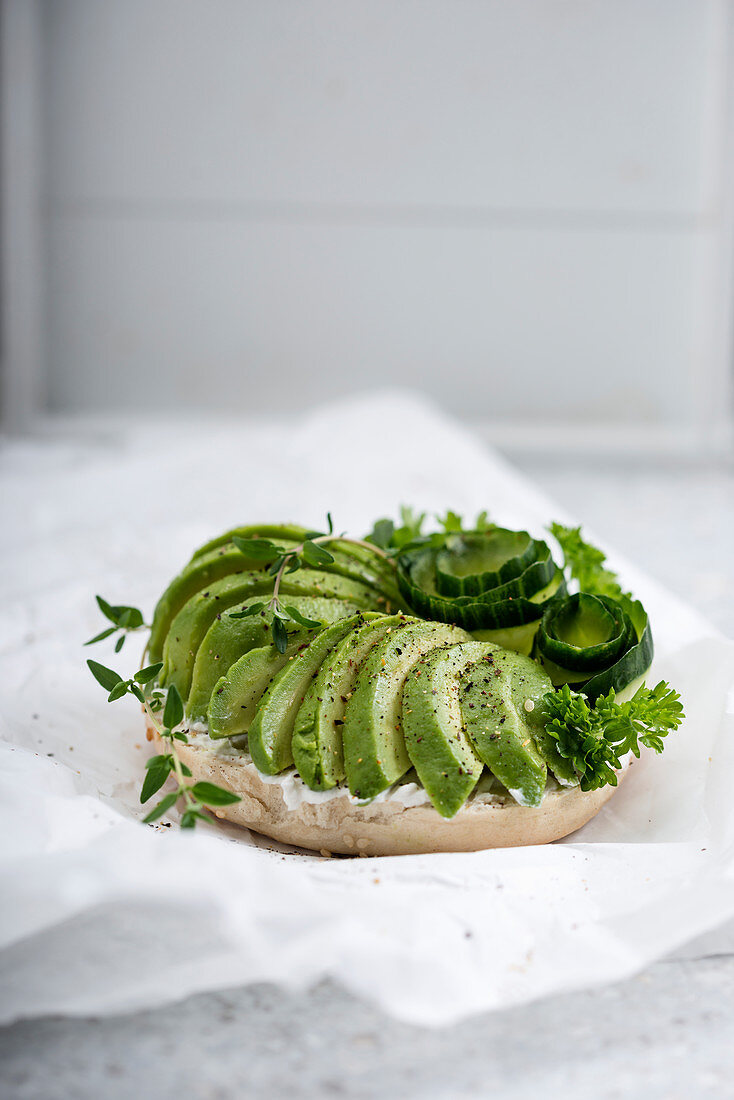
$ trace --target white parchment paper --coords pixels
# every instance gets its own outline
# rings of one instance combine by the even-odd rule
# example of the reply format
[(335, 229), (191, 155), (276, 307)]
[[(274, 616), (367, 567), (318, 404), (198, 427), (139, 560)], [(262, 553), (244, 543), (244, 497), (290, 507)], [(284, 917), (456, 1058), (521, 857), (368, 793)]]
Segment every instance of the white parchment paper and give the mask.
[[(5, 444), (0, 457), (4, 528), (0, 560), (0, 983), (0, 1020), (45, 1013), (109, 1013), (163, 1004), (193, 992), (263, 980), (299, 986), (328, 975), (402, 1019), (435, 1025), (555, 992), (620, 979), (734, 913), (734, 647), (689, 608), (619, 558), (611, 561), (650, 612), (657, 647), (651, 679), (666, 677), (681, 691), (689, 718), (661, 757), (643, 756), (612, 801), (590, 824), (567, 841), (548, 846), (460, 855), (330, 860), (288, 851), (233, 827), (202, 826), (193, 836), (172, 828), (143, 826), (137, 798), (146, 749), (139, 714), (130, 700), (109, 705), (86, 669), (82, 642), (102, 627), (93, 594), (151, 610), (158, 594), (200, 541), (238, 522), (290, 519), (317, 526), (330, 508), (338, 528), (361, 534), (373, 519), (407, 502), (430, 511), (452, 508), (472, 515), (486, 507), (497, 521), (541, 533), (551, 518), (569, 518), (451, 420), (411, 395), (386, 394), (341, 402), (294, 421), (86, 427), (64, 437)], [(130, 675), (140, 654), (132, 641), (118, 658), (104, 644), (94, 648), (96, 658)]]

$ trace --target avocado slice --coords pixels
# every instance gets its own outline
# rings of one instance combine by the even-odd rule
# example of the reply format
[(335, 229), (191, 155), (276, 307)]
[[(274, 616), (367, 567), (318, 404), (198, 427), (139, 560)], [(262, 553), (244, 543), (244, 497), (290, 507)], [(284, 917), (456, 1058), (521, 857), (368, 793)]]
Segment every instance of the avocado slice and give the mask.
[[(485, 656), (460, 676), (460, 706), (466, 733), (476, 753), (520, 805), (535, 806), (540, 804), (545, 790), (547, 771), (546, 763), (535, 742), (539, 722), (529, 720), (544, 693), (552, 689), (549, 680), (530, 658), (487, 644)], [(531, 674), (527, 666), (532, 666), (541, 675)], [(533, 707), (528, 710), (526, 699)]]
[(351, 793), (361, 799), (371, 799), (400, 778), (410, 768), (410, 760), (404, 742), (401, 719), (402, 691), (406, 676), (418, 660), (431, 650), (471, 638), (465, 631), (449, 624), (420, 621), (411, 619), (395, 628), (371, 650), (357, 675), (354, 692), (345, 707), (343, 734), (346, 775)]
[(313, 790), (331, 789), (345, 778), (342, 730), (344, 723), (345, 704), (353, 691), (358, 669), (373, 646), (384, 637), (387, 632), (408, 621), (405, 616), (381, 616), (375, 617), (364, 615), (369, 621), (346, 636), (324, 661), (316, 678), (308, 689), (295, 720), (292, 741), (292, 749), (295, 765), (302, 779)]
[(246, 733), (254, 717), (263, 694), (272, 683), (275, 676), (295, 655), (304, 650), (319, 631), (315, 630), (301, 630), (289, 635), (289, 642), (283, 655), (271, 644), (252, 649), (239, 657), (215, 686), (210, 698), (207, 715), (210, 737), (214, 739), (243, 736), (246, 743)]
[[(191, 686), (186, 704), (186, 715), (192, 721), (205, 721), (212, 692), (220, 679), (238, 658), (250, 650), (270, 643), (272, 613), (264, 611), (260, 614), (241, 619), (235, 619), (226, 614), (213, 622), (199, 646), (192, 673)], [(307, 618), (327, 624), (362, 610), (351, 601), (295, 596), (289, 602)], [(229, 611), (243, 610), (256, 600), (250, 598)], [(302, 630), (288, 622), (286, 626), (289, 636)]]
[[(213, 583), (228, 575), (248, 571), (264, 572), (268, 563), (260, 559), (248, 558), (231, 543), (231, 535), (271, 538), (286, 549), (291, 549), (304, 539), (305, 528), (261, 526), (235, 529), (201, 547), (181, 572), (175, 577), (159, 600), (154, 613), (148, 649), (151, 662), (160, 660), (164, 651), (164, 644), (175, 617), (193, 596), (210, 588)], [(324, 565), (321, 571), (349, 579), (365, 591), (366, 606), (387, 611), (391, 604), (398, 605), (400, 600), (395, 583), (394, 567), (366, 548), (343, 542), (328, 545), (335, 560)]]
[(434, 806), (442, 816), (450, 818), (460, 809), (476, 785), (482, 773), (483, 765), (465, 732), (460, 703), (460, 676), (497, 647), (487, 643), (472, 641), (432, 651), (415, 664), (407, 677), (403, 693), (402, 723), (406, 747), (410, 759)]
[(265, 774), (276, 775), (294, 762), (291, 745), (294, 721), (305, 694), (331, 651), (346, 636), (365, 623), (361, 614), (336, 622), (316, 635), (307, 647), (291, 658), (277, 674), (262, 698), (248, 732), (249, 751), (258, 769)]
[[(273, 578), (263, 571), (244, 571), (224, 577), (190, 599), (173, 619), (163, 650), (164, 666), (160, 682), (176, 685), (183, 698), (187, 697), (190, 688), (192, 671), (199, 645), (214, 620), (236, 604), (252, 596), (272, 592)], [(366, 609), (374, 607), (374, 596), (366, 586), (343, 577), (319, 570), (307, 568), (292, 574), (284, 574), (279, 588), (283, 596), (294, 595), (344, 599)]]
[(295, 545), (303, 541), (308, 533), (308, 529), (300, 525), (288, 524), (261, 524), (259, 525), (248, 525), (231, 528), (197, 548), (192, 555), (191, 562), (202, 557), (232, 541), (233, 537), (250, 538), (260, 538), (274, 541), (278, 545)]
[[(245, 557), (233, 544), (229, 543), (216, 548), (198, 558), (193, 558), (171, 582), (160, 598), (155, 608), (148, 647), (150, 662), (160, 661), (164, 650), (164, 644), (174, 618), (191, 597), (225, 576), (245, 570), (263, 571), (266, 563), (262, 561)], [(292, 541), (289, 547), (297, 544)]]
[[(397, 606), (400, 602), (396, 581), (396, 571), (393, 563), (371, 547), (346, 540), (337, 540), (328, 543), (326, 548), (335, 556), (337, 567), (333, 570), (369, 585)], [(192, 556), (193, 561), (230, 542), (235, 535), (243, 538), (256, 537), (271, 539), (286, 548), (302, 542), (308, 533), (307, 529), (296, 525), (272, 526), (240, 527), (231, 529), (200, 547)]]

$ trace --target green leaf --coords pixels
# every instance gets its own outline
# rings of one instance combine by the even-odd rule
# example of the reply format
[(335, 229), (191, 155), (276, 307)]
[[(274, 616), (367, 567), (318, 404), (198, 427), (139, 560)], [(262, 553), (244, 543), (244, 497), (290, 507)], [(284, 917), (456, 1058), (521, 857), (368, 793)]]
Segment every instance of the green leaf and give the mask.
[(284, 554), (276, 558), (268, 567), (266, 571), (268, 575), (275, 576), (280, 570), (281, 566), (283, 566), (288, 555)]
[(288, 565), (285, 571), (286, 575), (292, 573), (302, 568), (303, 563), (301, 558), (297, 554), (293, 554), (290, 558)]
[(316, 566), (328, 564), (334, 561), (334, 556), (322, 546), (311, 541), (305, 541), (303, 545), (302, 554), (304, 560), (311, 566)]
[(137, 608), (126, 605), (120, 605), (112, 606), (105, 600), (101, 596), (97, 595), (96, 600), (100, 609), (105, 616), (117, 626), (130, 630), (136, 629), (143, 625), (144, 619), (141, 611)]
[(213, 806), (221, 806), (233, 804), (240, 801), (240, 796), (215, 784), (206, 781), (196, 782), (192, 789), (192, 792), (196, 798), (206, 805)]
[(269, 561), (278, 556), (284, 553), (283, 548), (279, 547), (269, 540), (265, 539), (251, 538), (243, 538), (239, 536), (233, 536), (232, 541), (237, 549), (248, 557), (256, 560)]
[(152, 823), (168, 811), (176, 802), (180, 795), (180, 791), (176, 791), (168, 794), (143, 818), (143, 823)]
[(116, 632), (117, 628), (116, 626), (111, 626), (84, 643), (84, 646), (94, 644), (108, 637), (112, 634)]
[(186, 810), (182, 817), (181, 824), (181, 828), (189, 829), (195, 827), (197, 820), (202, 820), (210, 823), (210, 819), (200, 806), (193, 806)]
[(401, 549), (416, 538), (420, 537), (425, 517), (425, 513), (417, 513), (411, 508), (405, 506), (401, 506), (401, 527), (395, 530), (392, 539), (392, 543), (393, 547)]
[(128, 693), (130, 686), (130, 682), (121, 680), (115, 686), (108, 695), (108, 702), (112, 702), (118, 700)]
[(580, 591), (611, 597), (617, 599), (624, 597), (631, 598), (631, 594), (622, 590), (615, 573), (605, 567), (606, 555), (599, 549), (581, 538), (581, 527), (570, 528), (554, 522), (548, 529), (560, 544), (564, 557), (564, 566), (579, 583)]
[(168, 758), (173, 764), (173, 757), (169, 754), (157, 754), (147, 759), (145, 765), (145, 769), (148, 770), (148, 769), (161, 766), (161, 761)]
[(286, 650), (288, 641), (288, 634), (282, 619), (274, 616), (272, 624), (273, 639), (277, 650), (280, 654), (284, 654)]
[(490, 528), (491, 524), (488, 518), (488, 514), (487, 510), (483, 510), (478, 515), (475, 522), (475, 529), (478, 531), (485, 531)]
[(448, 510), (444, 517), (436, 517), (446, 533), (459, 532), (463, 531), (463, 523), (462, 518), (458, 513)]
[(87, 664), (94, 677), (100, 685), (108, 691), (111, 691), (123, 678), (116, 672), (91, 659), (87, 659)]
[(96, 601), (100, 609), (105, 616), (106, 617), (117, 626), (119, 617), (116, 609), (115, 609), (105, 600), (101, 596), (97, 595), (96, 597)]
[(238, 612), (230, 613), (228, 617), (236, 619), (245, 618), (259, 613), (266, 606), (265, 602), (259, 601)]
[(367, 540), (384, 549), (390, 547), (395, 529), (395, 525), (391, 519), (383, 518), (376, 521), (371, 532), (367, 537)]
[(284, 609), (290, 619), (299, 625), (311, 629), (321, 628), (324, 624), (320, 621), (307, 618), (295, 607), (291, 605), (286, 605)]
[(133, 678), (138, 684), (145, 685), (154, 679), (163, 666), (163, 662), (159, 662), (152, 665), (147, 666), (139, 670), (135, 674)]
[(329, 510), (326, 515), (328, 528), (328, 534), (333, 534), (334, 528), (333, 522), (332, 515)]
[(192, 773), (189, 767), (181, 761), (180, 765), (181, 771), (184, 776), (188, 778), (192, 778)]
[(616, 704), (614, 692), (598, 698), (592, 709), (582, 694), (573, 692), (567, 684), (557, 691), (544, 695), (543, 704), (546, 720), (546, 734), (555, 740), (560, 754), (572, 762), (582, 789), (592, 790), (607, 784), (617, 785), (615, 770), (621, 766), (621, 758), (630, 751), (639, 757), (641, 744), (661, 752), (663, 747), (662, 738), (680, 725), (684, 717), (679, 695), (662, 680), (654, 689), (641, 687), (632, 699), (622, 704)]
[(147, 704), (144, 696), (142, 690), (134, 683), (131, 680), (129, 683), (129, 692), (143, 705)]
[(126, 635), (123, 632), (117, 640), (114, 649), (115, 653), (119, 653), (123, 647), (125, 640)]
[(158, 762), (148, 765), (140, 796), (140, 802), (145, 803), (161, 788), (166, 781), (173, 768), (173, 758), (168, 753), (153, 759)]
[(175, 684), (172, 684), (168, 691), (163, 717), (163, 723), (166, 729), (172, 730), (175, 727), (182, 721), (184, 713), (183, 703), (179, 692)]
[(172, 739), (186, 744), (188, 743), (188, 738), (187, 733), (181, 731), (177, 731), (171, 734)]

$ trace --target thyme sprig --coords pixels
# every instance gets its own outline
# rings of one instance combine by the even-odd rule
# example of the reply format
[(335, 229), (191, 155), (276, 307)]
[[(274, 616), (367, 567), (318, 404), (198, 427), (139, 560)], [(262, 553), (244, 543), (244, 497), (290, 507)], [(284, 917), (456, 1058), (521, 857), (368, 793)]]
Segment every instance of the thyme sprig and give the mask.
[[(178, 743), (188, 744), (188, 732), (178, 728), (184, 718), (184, 705), (176, 685), (170, 685), (163, 706), (163, 692), (158, 688), (150, 688), (163, 666), (160, 662), (140, 669), (127, 681), (116, 671), (90, 659), (87, 664), (96, 681), (108, 692), (108, 702), (113, 702), (131, 694), (142, 705), (151, 723), (166, 746), (166, 750), (147, 759), (140, 797), (141, 804), (148, 802), (163, 786), (172, 775), (177, 785), (163, 797), (142, 820), (149, 824), (155, 822), (182, 800), (181, 828), (194, 828), (198, 819), (208, 820), (205, 810), (238, 802), (240, 797), (228, 790), (206, 781), (186, 782), (193, 777), (191, 771), (180, 758), (177, 747)], [(164, 711), (159, 719), (156, 715), (162, 707)]]
[(365, 547), (387, 560), (391, 560), (391, 555), (372, 541), (347, 537), (345, 533), (335, 533), (331, 513), (327, 513), (328, 532), (324, 533), (316, 531), (308, 532), (303, 541), (290, 549), (280, 546), (268, 539), (234, 536), (232, 542), (247, 558), (268, 562), (267, 573), (274, 577), (273, 592), (268, 601), (257, 601), (242, 610), (230, 613), (229, 617), (237, 619), (268, 612), (272, 614), (273, 641), (280, 655), (285, 653), (288, 643), (287, 622), (309, 629), (321, 628), (324, 623), (305, 617), (294, 605), (282, 603), (280, 591), (284, 576), (295, 572), (304, 566), (318, 568), (336, 560), (324, 544), (337, 541)]
[(105, 618), (113, 624), (84, 643), (85, 646), (97, 643), (116, 633), (120, 632), (115, 645), (115, 653), (120, 653), (128, 634), (144, 629), (150, 629), (149, 625), (144, 622), (143, 614), (138, 608), (126, 605), (111, 605), (98, 594), (95, 599)]

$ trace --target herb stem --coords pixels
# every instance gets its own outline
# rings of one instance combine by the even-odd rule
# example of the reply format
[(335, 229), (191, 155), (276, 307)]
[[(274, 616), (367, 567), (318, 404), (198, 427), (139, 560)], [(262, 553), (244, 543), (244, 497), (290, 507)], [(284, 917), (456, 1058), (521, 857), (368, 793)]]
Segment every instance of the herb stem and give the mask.
[[(320, 535), (306, 541), (316, 544), (338, 541), (360, 546), (367, 548), (390, 563), (394, 567), (394, 563), (389, 554), (379, 547), (368, 541), (334, 534)], [(289, 563), (303, 551), (305, 544), (305, 540), (294, 547), (285, 555), (275, 576), (273, 592), (269, 605), (271, 609), (277, 606), (281, 581)]]
[(195, 803), (186, 784), (181, 762), (177, 752), (175, 740), (156, 719), (147, 701), (144, 705), (145, 713), (163, 742), (167, 742), (173, 763), (173, 770), (177, 780), (179, 789), (179, 795), (183, 796), (187, 809), (193, 807)]

